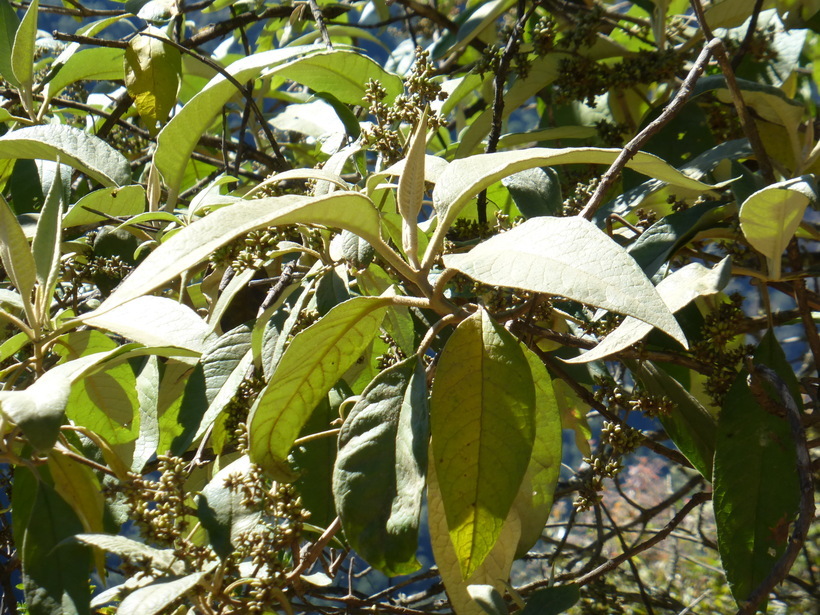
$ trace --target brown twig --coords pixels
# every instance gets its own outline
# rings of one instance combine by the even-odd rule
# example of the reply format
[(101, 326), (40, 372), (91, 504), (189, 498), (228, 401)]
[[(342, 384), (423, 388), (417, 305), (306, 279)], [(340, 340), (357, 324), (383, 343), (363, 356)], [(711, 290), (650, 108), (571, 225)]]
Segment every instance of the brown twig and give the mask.
[(671, 102), (666, 106), (661, 114), (624, 146), (621, 152), (603, 176), (588, 203), (578, 215), (589, 220), (603, 203), (605, 196), (629, 160), (635, 156), (649, 139), (656, 134), (681, 111), (691, 95), (698, 80), (715, 50), (722, 44), (718, 38), (708, 42), (704, 47)]
[(636, 545), (627, 551), (609, 560), (587, 574), (573, 581), (579, 585), (585, 585), (619, 566), (625, 561), (661, 542), (677, 527), (694, 508), (711, 499), (711, 493), (700, 492), (695, 494), (665, 526), (649, 539)]
[(763, 390), (758, 394), (768, 396), (771, 403), (778, 406), (779, 414), (784, 414), (789, 423), (790, 430), (796, 451), (800, 493), (799, 513), (785, 551), (767, 576), (751, 593), (738, 611), (736, 615), (754, 615), (759, 605), (779, 583), (785, 579), (806, 541), (815, 513), (811, 460), (806, 441), (806, 435), (802, 424), (800, 412), (787, 386), (775, 371), (763, 365), (752, 365), (749, 378), (752, 389), (762, 390), (761, 380), (764, 380), (775, 389), (778, 399), (771, 399)]
[(760, 14), (763, 4), (763, 0), (756, 0), (745, 36), (731, 60), (731, 67), (735, 72), (749, 50), (754, 36)]
[(317, 27), (321, 35), (323, 41), (328, 49), (334, 49), (329, 35), (321, 7), (318, 4), (317, 0), (308, 0), (308, 4)]
[(286, 579), (288, 585), (298, 579), (303, 573), (307, 571), (310, 567), (319, 557), (326, 546), (341, 528), (341, 522), (338, 516), (317, 540), (310, 546), (296, 568), (289, 573)]
[(717, 41), (713, 48), (714, 53), (726, 82), (742, 128), (751, 145), (758, 163), (763, 178), (769, 183), (774, 183), (775, 179), (771, 162), (767, 154), (753, 119), (744, 101), (743, 96), (736, 80), (733, 68), (727, 54), (726, 49), (721, 39), (715, 37), (705, 17), (705, 13), (700, 0), (690, 0), (691, 5), (706, 39), (708, 41), (707, 45), (711, 45)]

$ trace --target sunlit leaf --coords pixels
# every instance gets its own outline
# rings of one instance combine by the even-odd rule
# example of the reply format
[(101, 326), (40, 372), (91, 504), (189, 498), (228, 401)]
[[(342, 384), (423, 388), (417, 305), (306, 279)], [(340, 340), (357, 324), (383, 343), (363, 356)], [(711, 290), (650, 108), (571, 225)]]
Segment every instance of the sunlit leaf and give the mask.
[(320, 198), (296, 196), (273, 197), (243, 202), (222, 208), (182, 229), (151, 253), (90, 317), (109, 311), (166, 283), (207, 258), (217, 249), (251, 230), (274, 225), (284, 225), (296, 223), (319, 224), (351, 230), (375, 245), (381, 245), (378, 212), (368, 198), (356, 193), (337, 192)]
[(371, 382), (348, 414), (339, 436), (339, 451), (333, 478), (334, 497), (345, 534), (352, 547), (372, 566), (391, 577), (416, 571), (421, 566), (415, 559), (427, 461), (427, 445), (429, 437), (426, 380), (424, 368), (416, 355), (382, 372)]
[(450, 534), (464, 579), (469, 579), (488, 555), (497, 541), (530, 462), (535, 434), (535, 393), (532, 374), (526, 359), (514, 338), (482, 309), (462, 322), (448, 340), (438, 362), (431, 398), (432, 451)]
[(39, 0), (33, 0), (29, 5), (16, 31), (11, 52), (11, 63), (15, 79), (20, 89), (24, 92), (31, 92), (34, 75), (34, 59), (38, 17)]
[(511, 230), (493, 237), (464, 254), (445, 255), (444, 262), (447, 267), (456, 269), (482, 283), (515, 288), (561, 296), (632, 316), (662, 330), (686, 346), (686, 339), (676, 320), (641, 269), (626, 251), (593, 224), (581, 218), (536, 217), (526, 221)]
[(0, 75), (10, 84), (16, 88), (19, 84), (14, 77), (11, 58), (13, 44), (16, 32), (20, 22), (16, 12), (12, 7), (8, 0), (0, 0)]
[(472, 584), (467, 586), (467, 591), (473, 601), (486, 613), (490, 615), (507, 615), (509, 611), (500, 592), (491, 585), (479, 584)]
[(806, 176), (771, 185), (753, 194), (742, 204), (739, 214), (741, 228), (745, 237), (753, 247), (765, 256), (769, 265), (769, 276), (775, 280), (780, 278), (782, 254), (800, 224), (807, 206), (817, 200), (817, 191), (810, 177)]
[(146, 201), (145, 189), (138, 185), (131, 185), (120, 188), (111, 188), (101, 189), (90, 193), (82, 198), (69, 209), (63, 218), (62, 224), (63, 228), (92, 224), (104, 221), (106, 217), (89, 210), (94, 210), (115, 217), (130, 217), (144, 212)]
[[(731, 273), (731, 258), (727, 257), (710, 269), (698, 263), (691, 263), (664, 278), (655, 288), (670, 311), (676, 313), (698, 297), (712, 295), (721, 291), (728, 283)], [(601, 359), (625, 349), (640, 341), (650, 333), (653, 326), (628, 315), (615, 330), (611, 332), (593, 349), (576, 357), (566, 360), (567, 363), (583, 363)]]
[(286, 460), (294, 442), (313, 410), (330, 389), (358, 358), (376, 335), (385, 312), (391, 301), (388, 297), (357, 297), (335, 307), (320, 320), (297, 335), (284, 352), (270, 380), (255, 402), (248, 418), (250, 451), (251, 459), (280, 481), (294, 479)]
[(46, 85), (43, 96), (48, 100), (59, 95), (63, 89), (81, 80), (118, 80), (123, 78), (123, 49), (108, 47), (97, 47), (80, 50), (71, 55), (54, 76)]
[(85, 131), (71, 125), (55, 125), (26, 127), (7, 133), (0, 138), (0, 159), (38, 159), (56, 161), (70, 166), (86, 174), (105, 186), (120, 186), (130, 183), (131, 174), (127, 160), (111, 146)]
[(32, 294), (36, 280), (36, 266), (26, 237), (17, 219), (4, 198), (0, 194), (0, 259), (11, 281), (20, 294), (21, 301), (29, 319), (35, 318), (32, 306)]
[(9, 421), (21, 428), (28, 442), (38, 451), (47, 451), (53, 446), (57, 439), (60, 427), (65, 419), (65, 410), (70, 390), (70, 381), (60, 376), (54, 376), (48, 380), (48, 386), (36, 383), (26, 390), (18, 391), (0, 391), (0, 412)]
[(142, 542), (130, 539), (124, 536), (117, 536), (104, 534), (78, 533), (70, 539), (89, 546), (93, 546), (116, 555), (128, 561), (148, 561), (153, 568), (171, 573), (180, 574), (184, 569), (184, 564), (177, 558), (172, 549), (157, 549)]
[[(162, 580), (136, 590), (130, 594), (121, 602), (116, 612), (120, 615), (157, 615), (178, 599), (198, 585), (210, 570), (206, 570), (193, 573), (183, 577), (171, 580)], [(207, 567), (213, 568), (213, 565)]]
[(162, 31), (149, 25), (145, 31), (149, 36), (139, 34), (131, 39), (125, 51), (124, 62), (125, 83), (129, 94), (133, 99), (140, 116), (152, 133), (156, 132), (158, 124), (163, 124), (176, 104), (180, 84), (181, 62), (180, 52), (172, 46), (156, 37), (164, 37)]

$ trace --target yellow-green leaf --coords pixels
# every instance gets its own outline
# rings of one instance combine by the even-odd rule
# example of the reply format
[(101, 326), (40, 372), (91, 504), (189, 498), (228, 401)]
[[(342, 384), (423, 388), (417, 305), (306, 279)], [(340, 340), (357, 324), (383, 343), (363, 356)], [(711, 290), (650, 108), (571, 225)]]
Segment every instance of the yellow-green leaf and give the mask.
[(263, 467), (277, 480), (290, 480), (294, 478), (287, 464), (287, 457), (295, 440), (314, 409), (331, 388), (361, 355), (378, 332), (382, 319), (392, 300), (388, 297), (357, 297), (335, 306), (320, 320), (296, 336), (284, 352), (270, 380), (253, 405), (248, 419), (250, 452), (251, 460)]
[(30, 93), (33, 84), (35, 43), (36, 39), (39, 0), (33, 0), (29, 5), (17, 29), (11, 53), (11, 60), (14, 77), (22, 91)]
[(515, 338), (492, 320), (487, 312), (482, 309), (461, 323), (448, 340), (438, 363), (431, 399), (432, 449), (449, 530), (463, 578), (467, 579), (478, 569), (497, 541), (530, 462), (535, 432), (535, 390), (530, 368)]
[(817, 199), (816, 190), (807, 176), (771, 185), (754, 193), (742, 204), (739, 214), (741, 228), (745, 237), (753, 247), (767, 258), (770, 278), (776, 280), (780, 278), (782, 254), (798, 227), (809, 203)]
[(403, 248), (411, 264), (418, 268), (418, 246), (417, 223), (418, 216), (421, 209), (425, 183), (425, 161), (427, 117), (425, 110), (411, 139), (403, 170), (398, 183), (397, 199), (398, 209), (402, 219), (402, 240)]
[(139, 34), (132, 38), (125, 52), (124, 62), (125, 74), (125, 82), (128, 92), (135, 101), (135, 106), (150, 132), (156, 133), (158, 124), (163, 124), (176, 104), (181, 75), (181, 62), (180, 51), (154, 36), (164, 36), (162, 32), (150, 25), (145, 31), (153, 36), (147, 36)]
[(0, 194), (0, 259), (11, 281), (20, 294), (27, 316), (31, 322), (28, 324), (33, 324), (34, 316), (32, 301), (32, 293), (36, 280), (36, 267), (30, 247), (23, 230), (5, 199)]

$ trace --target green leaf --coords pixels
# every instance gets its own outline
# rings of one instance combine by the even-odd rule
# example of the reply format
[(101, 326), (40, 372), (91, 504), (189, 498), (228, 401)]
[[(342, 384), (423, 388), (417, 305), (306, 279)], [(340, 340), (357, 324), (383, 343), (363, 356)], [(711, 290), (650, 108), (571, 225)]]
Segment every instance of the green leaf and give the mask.
[[(747, 372), (741, 371), (727, 395), (718, 422), (714, 470), (714, 506), (721, 560), (734, 597), (741, 604), (770, 572), (787, 545), (790, 526), (797, 514), (800, 496), (796, 451), (787, 420), (764, 409), (747, 382)], [(754, 362), (774, 370), (788, 387), (799, 408), (801, 401), (793, 371), (775, 337), (770, 329), (761, 341), (754, 355)]]
[(159, 387), (161, 380), (159, 360), (158, 356), (150, 356), (138, 373), (135, 384), (139, 409), (139, 433), (134, 447), (131, 470), (135, 472), (140, 472), (146, 463), (157, 451), (160, 439), (158, 419)]
[(347, 417), (339, 435), (339, 452), (333, 475), (334, 498), (346, 537), (355, 551), (372, 566), (390, 576), (408, 574), (420, 568), (415, 556), (418, 545), (418, 533), (427, 462), (429, 435), (426, 378), (423, 363), (415, 355), (382, 372), (367, 386)]
[(563, 200), (558, 175), (554, 170), (548, 167), (544, 169), (536, 167), (507, 176), (501, 181), (506, 186), (519, 210), (526, 219), (541, 216), (553, 216), (560, 215), (563, 207)]
[(39, 216), (31, 249), (34, 258), (38, 287), (37, 291), (39, 308), (42, 312), (41, 321), (45, 322), (48, 318), (52, 297), (59, 273), (59, 268), (61, 233), (61, 221), (63, 208), (62, 195), (63, 189), (61, 175), (58, 169)]
[(650, 226), (629, 247), (627, 251), (643, 269), (647, 276), (651, 277), (662, 268), (672, 254), (694, 239), (699, 232), (715, 226), (728, 215), (726, 206), (716, 206), (710, 203), (704, 203), (665, 216)]
[(25, 437), (34, 448), (42, 452), (48, 451), (55, 443), (65, 418), (65, 410), (70, 390), (70, 381), (59, 376), (53, 376), (43, 385), (39, 381), (22, 391), (0, 391), (0, 412), (11, 422), (21, 428)]
[[(293, 449), (289, 461), (299, 476), (294, 485), (301, 498), (303, 506), (311, 515), (310, 520), (312, 524), (321, 527), (329, 527), (337, 517), (332, 485), (334, 468), (337, 456), (337, 439), (333, 437), (321, 437), (301, 443)], [(334, 428), (340, 416), (340, 407), (343, 402), (354, 394), (342, 379), (316, 407), (300, 433), (300, 438), (327, 431)]]
[(12, 48), (16, 32), (19, 26), (19, 19), (16, 12), (12, 7), (8, 0), (0, 0), (0, 75), (13, 87), (20, 85), (14, 77), (11, 58), (12, 54)]
[(90, 317), (101, 314), (149, 292), (175, 278), (207, 258), (216, 250), (251, 230), (263, 227), (298, 223), (319, 224), (352, 230), (373, 245), (384, 245), (380, 236), (378, 212), (367, 197), (353, 192), (337, 192), (320, 198), (297, 196), (274, 197), (242, 202), (222, 208), (182, 229), (152, 252), (123, 282)]
[(490, 615), (508, 615), (509, 611), (500, 592), (491, 585), (479, 584), (472, 584), (467, 586), (467, 591), (473, 601), (481, 607), (484, 611)]
[(130, 594), (121, 602), (117, 611), (118, 615), (157, 615), (185, 594), (195, 588), (210, 571), (213, 565), (208, 565), (209, 570), (196, 572), (180, 578), (156, 582), (136, 590)]
[(124, 55), (124, 64), (125, 84), (129, 94), (134, 100), (137, 111), (151, 133), (155, 135), (158, 125), (164, 124), (176, 104), (181, 78), (181, 56), (179, 50), (155, 36), (164, 37), (163, 31), (149, 25), (145, 31), (153, 36), (137, 35), (130, 40)]
[(86, 532), (103, 532), (103, 514), (105, 505), (100, 482), (93, 470), (86, 465), (76, 461), (59, 450), (52, 450), (48, 460), (48, 467), (54, 482), (55, 489), (64, 501), (70, 505)]
[(121, 80), (123, 76), (123, 59), (124, 53), (122, 49), (111, 47), (97, 47), (77, 51), (70, 56), (46, 85), (43, 93), (45, 100), (50, 100), (54, 97), (59, 95), (63, 89), (81, 80)]
[(218, 416), (234, 396), (252, 364), (251, 339), (251, 328), (247, 325), (240, 325), (206, 345), (203, 351), (201, 360), (203, 367), (208, 405), (195, 438), (199, 438), (211, 427)]
[(86, 174), (105, 186), (120, 186), (130, 183), (130, 168), (127, 160), (111, 146), (83, 130), (67, 125), (51, 125), (26, 127), (7, 133), (0, 138), (0, 159), (39, 159), (55, 161), (68, 165)]
[(562, 426), (558, 404), (550, 377), (543, 363), (534, 352), (525, 346), (520, 345), (531, 371), (535, 390), (535, 436), (532, 453), (527, 470), (513, 505), (517, 511), (521, 524), (521, 536), (516, 553), (516, 557), (523, 557), (530, 548), (540, 539), (552, 507), (554, 490), (559, 476), (562, 451)]
[[(667, 276), (657, 285), (656, 290), (670, 311), (676, 313), (698, 297), (716, 294), (726, 286), (731, 276), (731, 257), (726, 257), (711, 269), (697, 263), (691, 263)], [(620, 325), (591, 350), (571, 359), (565, 359), (566, 363), (585, 363), (603, 358), (621, 351), (640, 341), (650, 333), (652, 326), (628, 315)]]
[(521, 615), (558, 615), (567, 611), (580, 600), (580, 590), (578, 586), (573, 584), (568, 585), (554, 586), (540, 589), (531, 595), (527, 601), (525, 608), (521, 611)]
[(86, 545), (95, 547), (114, 554), (127, 561), (134, 562), (148, 562), (150, 566), (159, 570), (174, 574), (180, 574), (185, 570), (185, 565), (174, 553), (173, 549), (158, 549), (147, 545), (143, 543), (126, 537), (95, 533), (78, 533), (69, 539)]
[(810, 175), (771, 185), (754, 193), (742, 204), (739, 214), (741, 228), (745, 237), (753, 247), (767, 258), (770, 278), (776, 280), (780, 279), (781, 265), (781, 256), (797, 229), (809, 204), (817, 201), (817, 192)]
[(676, 320), (652, 284), (625, 250), (592, 223), (582, 218), (539, 217), (528, 220), (511, 230), (493, 237), (464, 254), (445, 255), (444, 260), (446, 266), (457, 270), (482, 283), (562, 296), (609, 310), (632, 316), (662, 330), (685, 346), (686, 339)]
[(20, 294), (30, 325), (37, 321), (32, 306), (32, 295), (36, 280), (36, 265), (27, 239), (16, 217), (2, 195), (0, 195), (0, 259), (9, 278)]
[[(241, 535), (249, 533), (260, 523), (262, 516), (260, 511), (243, 505), (245, 495), (238, 483), (249, 477), (252, 466), (248, 456), (243, 456), (219, 471), (197, 497), (197, 516), (208, 534), (210, 544), (216, 553), (224, 559), (234, 552), (241, 540)], [(232, 477), (229, 484), (228, 477)]]
[(11, 53), (11, 62), (15, 80), (22, 91), (30, 94), (33, 86), (35, 45), (37, 32), (37, 27), (39, 0), (33, 0), (29, 5), (17, 29)]
[(427, 116), (425, 110), (410, 140), (404, 166), (398, 183), (397, 198), (398, 211), (402, 219), (402, 245), (411, 265), (418, 268), (418, 217), (421, 210), (425, 187), (425, 156), (426, 148)]
[[(221, 75), (217, 75), (212, 79), (166, 124), (157, 136), (157, 147), (154, 157), (154, 162), (170, 191), (169, 199), (173, 205), (192, 153), (202, 134), (206, 132), (219, 111), (226, 103), (238, 93), (234, 85)], [(265, 69), (307, 53), (318, 51), (317, 46), (302, 46), (302, 47), (278, 49), (257, 54), (243, 58), (233, 63), (225, 69), (239, 82), (243, 84), (260, 76)]]
[(469, 585), (489, 585), (500, 592), (504, 591), (515, 556), (515, 552), (520, 536), (520, 525), (516, 510), (512, 509), (502, 528), (499, 538), (481, 565), (465, 580), (462, 575), (460, 561), (456, 554), (450, 535), (440, 487), (437, 478), (431, 450), (428, 465), (428, 487), (427, 491), (428, 513), (428, 524), (433, 555), (453, 611), (459, 615), (484, 615), (485, 611), (470, 595), (468, 591)]
[(15, 470), (14, 491), (12, 504), (14, 536), (22, 564), (23, 582), (28, 610), (31, 615), (84, 615), (89, 613), (90, 589), (88, 580), (89, 554), (87, 549), (76, 545), (59, 545), (66, 539), (82, 531), (82, 526), (70, 506), (61, 498), (50, 484), (48, 473), (41, 465), (38, 478), (26, 466), (18, 466)]
[(715, 451), (716, 423), (711, 414), (677, 380), (647, 360), (638, 366), (630, 362), (626, 363), (650, 394), (658, 396), (666, 396), (671, 400), (674, 406), (672, 411), (659, 417), (664, 429), (680, 451), (707, 480), (711, 478)]
[(494, 323), (485, 310), (481, 309), (461, 323), (449, 338), (439, 359), (431, 399), (432, 450), (450, 535), (465, 581), (477, 570), (497, 541), (530, 462), (535, 434), (535, 391), (530, 368), (516, 340), (505, 329)]
[(371, 79), (379, 82), (387, 92), (384, 104), (390, 104), (404, 90), (401, 78), (384, 70), (380, 65), (368, 57), (356, 51), (343, 49), (335, 49), (312, 54), (288, 62), (266, 72), (266, 76), (284, 77), (306, 86), (315, 92), (330, 92), (341, 102), (351, 105), (365, 105), (364, 96), (367, 82)]
[[(433, 202), (438, 218), (438, 225), (425, 258), (425, 265), (432, 261), (447, 231), (463, 208), (480, 192), (505, 177), (531, 168), (566, 164), (611, 164), (620, 153), (620, 149), (586, 148), (567, 148), (561, 149), (531, 148), (517, 151), (477, 155), (452, 161), (438, 179), (433, 194)], [(639, 151), (627, 164), (628, 168), (673, 185), (701, 191), (708, 190), (710, 186), (690, 178), (667, 164), (659, 157)]]
[(253, 461), (261, 466), (278, 480), (292, 481), (294, 477), (287, 464), (287, 457), (294, 442), (313, 410), (330, 389), (359, 357), (376, 335), (387, 308), (391, 302), (390, 297), (357, 297), (335, 307), (320, 320), (297, 335), (284, 352), (270, 380), (255, 402), (248, 417), (250, 454)]
[(89, 193), (74, 204), (66, 213), (62, 222), (63, 228), (95, 224), (107, 219), (103, 216), (88, 210), (92, 209), (116, 217), (128, 217), (140, 214), (145, 211), (146, 200), (145, 189), (138, 185), (129, 185), (119, 188), (106, 188)]
[(207, 324), (199, 315), (186, 305), (165, 297), (143, 296), (109, 310), (104, 311), (98, 310), (82, 316), (78, 320), (86, 325), (107, 330), (147, 346), (174, 346), (200, 355), (207, 340), (212, 334)]

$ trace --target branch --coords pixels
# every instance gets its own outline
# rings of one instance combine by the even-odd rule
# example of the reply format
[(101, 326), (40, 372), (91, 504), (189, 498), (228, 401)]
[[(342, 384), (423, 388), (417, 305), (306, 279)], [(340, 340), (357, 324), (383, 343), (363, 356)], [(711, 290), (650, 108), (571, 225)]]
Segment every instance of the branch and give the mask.
[(732, 71), (736, 71), (750, 47), (757, 25), (758, 20), (763, 4), (763, 0), (756, 0), (753, 9), (749, 24), (744, 38), (731, 61)]
[(725, 48), (721, 39), (715, 37), (705, 18), (705, 14), (700, 0), (689, 0), (706, 39), (710, 42), (706, 45), (711, 45), (717, 41), (714, 50), (715, 56), (719, 64), (733, 101), (741, 126), (751, 145), (764, 179), (769, 183), (774, 183), (775, 179), (773, 169), (753, 119), (746, 106)]
[(647, 141), (661, 130), (665, 125), (679, 113), (692, 94), (695, 85), (705, 68), (712, 54), (722, 43), (718, 38), (706, 44), (693, 65), (674, 98), (657, 118), (648, 125), (629, 142), (624, 147), (619, 155), (602, 177), (595, 191), (586, 206), (578, 215), (591, 221), (595, 212), (603, 203), (606, 193), (614, 183), (628, 161), (636, 155)]
[[(785, 579), (806, 541), (815, 514), (814, 493), (810, 455), (808, 449), (800, 412), (787, 386), (774, 371), (764, 365), (752, 365), (750, 371), (750, 385), (756, 397), (764, 396), (768, 399), (764, 407), (770, 404), (778, 405), (778, 414), (784, 413), (789, 424), (797, 455), (797, 467), (800, 489), (800, 502), (799, 513), (785, 551), (768, 575), (749, 596), (738, 611), (736, 615), (753, 615), (757, 610), (758, 605), (767, 597), (774, 587)], [(763, 379), (774, 388), (779, 399), (771, 399), (762, 388)]]
[(706, 492), (699, 492), (693, 496), (667, 524), (651, 538), (637, 545), (603, 564), (589, 573), (575, 580), (577, 585), (584, 585), (607, 573), (616, 568), (622, 563), (630, 559), (639, 553), (648, 549), (665, 539), (684, 519), (692, 510), (701, 504), (710, 500), (712, 495)]
[(310, 567), (318, 558), (324, 549), (330, 541), (341, 528), (341, 523), (338, 516), (333, 522), (307, 551), (297, 566), (287, 576), (286, 583), (291, 584), (310, 568)]

